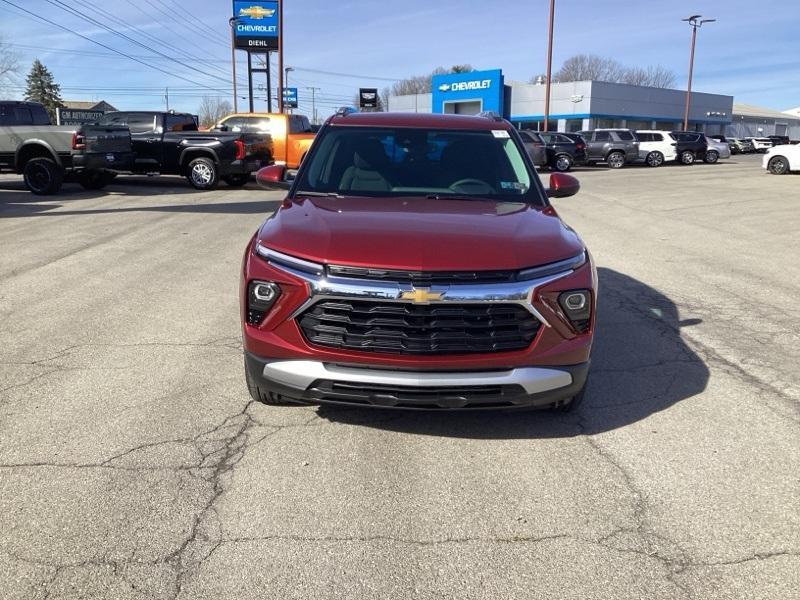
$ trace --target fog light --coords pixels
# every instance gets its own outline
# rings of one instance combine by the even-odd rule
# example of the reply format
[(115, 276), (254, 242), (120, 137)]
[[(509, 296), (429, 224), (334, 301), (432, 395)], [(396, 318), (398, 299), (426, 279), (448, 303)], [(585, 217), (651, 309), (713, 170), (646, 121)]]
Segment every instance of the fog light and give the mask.
[(277, 284), (270, 282), (254, 281), (249, 284), (248, 295), (247, 320), (249, 324), (254, 325), (260, 324), (269, 310), (274, 304), (280, 295), (280, 288)]
[(559, 303), (576, 332), (583, 333), (588, 330), (591, 318), (592, 300), (590, 290), (575, 290), (562, 293), (559, 297)]
[(258, 302), (269, 303), (273, 302), (278, 293), (275, 284), (254, 282), (253, 287), (253, 291), (254, 299), (258, 301)]

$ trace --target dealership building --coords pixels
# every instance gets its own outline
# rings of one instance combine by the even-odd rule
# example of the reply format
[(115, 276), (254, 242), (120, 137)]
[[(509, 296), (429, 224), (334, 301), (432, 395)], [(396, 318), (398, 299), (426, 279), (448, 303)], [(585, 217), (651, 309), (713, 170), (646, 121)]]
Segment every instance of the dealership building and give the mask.
[[(596, 81), (577, 81), (551, 84), (551, 93), (549, 129), (566, 132), (607, 128), (653, 129), (670, 130), (682, 129), (686, 95), (685, 91)], [(482, 111), (494, 111), (521, 128), (543, 130), (545, 86), (504, 80), (502, 70), (494, 70), (438, 75), (432, 79), (432, 94), (390, 96), (388, 110), (396, 112), (418, 112), (452, 114), (476, 114)], [(693, 92), (690, 105), (689, 126), (692, 130), (704, 131), (709, 134), (731, 134), (730, 128), (734, 120), (733, 96)]]

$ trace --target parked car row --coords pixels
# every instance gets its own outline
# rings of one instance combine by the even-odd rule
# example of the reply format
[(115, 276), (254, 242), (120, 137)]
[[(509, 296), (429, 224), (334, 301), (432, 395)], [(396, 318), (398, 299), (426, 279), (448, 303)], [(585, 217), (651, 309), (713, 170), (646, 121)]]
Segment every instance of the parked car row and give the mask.
[(3, 101), (0, 105), (0, 169), (21, 174), (28, 189), (36, 195), (56, 194), (64, 182), (75, 182), (87, 189), (96, 190), (104, 188), (120, 174), (183, 175), (193, 187), (200, 190), (214, 189), (221, 181), (232, 187), (240, 187), (250, 181), (251, 174), (263, 166), (275, 163), (297, 169), (315, 135), (307, 118), (301, 115), (269, 114), (237, 114), (224, 118), (212, 131), (200, 131), (193, 116), (185, 113), (150, 111), (121, 111), (106, 113), (98, 124), (53, 126), (43, 105), (31, 102)]
[(644, 163), (651, 167), (657, 167), (667, 162), (677, 162), (686, 165), (701, 161), (711, 164), (730, 157), (732, 152), (728, 144), (708, 137), (702, 132), (679, 131), (612, 129), (598, 129), (574, 133), (539, 132), (523, 129), (519, 133), (534, 163), (538, 166), (561, 172), (568, 171), (575, 165), (592, 165), (603, 163), (612, 168), (617, 169), (629, 164)]
[(789, 137), (776, 135), (761, 137), (733, 138), (720, 135), (710, 136), (717, 141), (728, 144), (732, 154), (760, 152), (765, 153), (772, 147), (780, 145), (798, 144), (798, 141), (791, 141)]

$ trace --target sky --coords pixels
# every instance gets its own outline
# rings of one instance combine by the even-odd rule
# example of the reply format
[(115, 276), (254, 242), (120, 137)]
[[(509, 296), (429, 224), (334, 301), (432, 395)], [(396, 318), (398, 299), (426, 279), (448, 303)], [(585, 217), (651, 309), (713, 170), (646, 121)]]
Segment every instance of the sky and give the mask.
[[(21, 71), (5, 89), (5, 97), (21, 97), (24, 77), (35, 57), (45, 63), (63, 89), (64, 100), (106, 100), (120, 109), (165, 109), (165, 89), (169, 88), (170, 108), (196, 113), (203, 96), (232, 97), (228, 19), (233, 12), (230, 0), (0, 0), (0, 34), (20, 58)], [(289, 85), (299, 87), (300, 113), (311, 114), (311, 87), (315, 87), (316, 106), (321, 117), (351, 103), (359, 87), (385, 87), (400, 78), (429, 72), (436, 67), (467, 63), (478, 69), (502, 68), (507, 80), (526, 81), (545, 70), (548, 0), (339, 0), (285, 0), (285, 64), (294, 68)], [(588, 53), (611, 57), (628, 66), (662, 65), (677, 73), (677, 88), (685, 89), (688, 65), (690, 27), (680, 20), (694, 13), (718, 19), (698, 31), (693, 90), (733, 95), (735, 101), (781, 110), (800, 106), (800, 0), (615, 0), (556, 0), (554, 70), (571, 54)], [(256, 110), (265, 110), (265, 74), (255, 74)], [(246, 98), (246, 54), (238, 52), (239, 97)], [(64, 3), (113, 28), (128, 39), (63, 10)], [(83, 35), (87, 40), (27, 15), (8, 1)], [(113, 50), (127, 53), (152, 67), (115, 54)]]

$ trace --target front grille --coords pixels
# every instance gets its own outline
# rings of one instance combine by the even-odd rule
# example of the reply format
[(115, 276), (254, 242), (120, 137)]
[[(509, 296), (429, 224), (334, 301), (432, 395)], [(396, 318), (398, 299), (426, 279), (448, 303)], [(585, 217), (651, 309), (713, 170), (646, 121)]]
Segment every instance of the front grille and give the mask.
[(442, 304), (420, 305), (347, 300), (328, 300), (317, 302), (298, 317), (299, 325), (307, 341), (315, 345), (341, 349), (398, 354), (461, 354), (511, 351), (527, 348), (533, 341), (541, 324), (525, 307), (512, 304)]
[(517, 385), (497, 385), (440, 387), (398, 386), (330, 381), (317, 381), (309, 391), (310, 396), (316, 401), (320, 401), (356, 405), (365, 405), (404, 408), (448, 409), (459, 408), (490, 408), (509, 407), (526, 400), (527, 396), (524, 389)]
[(340, 277), (408, 283), (421, 287), (439, 284), (476, 284), (509, 282), (515, 279), (516, 272), (512, 270), (488, 271), (453, 271), (427, 272), (381, 269), (331, 265), (327, 267), (329, 275)]

